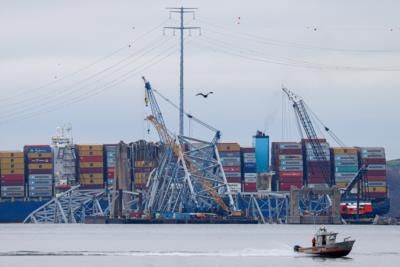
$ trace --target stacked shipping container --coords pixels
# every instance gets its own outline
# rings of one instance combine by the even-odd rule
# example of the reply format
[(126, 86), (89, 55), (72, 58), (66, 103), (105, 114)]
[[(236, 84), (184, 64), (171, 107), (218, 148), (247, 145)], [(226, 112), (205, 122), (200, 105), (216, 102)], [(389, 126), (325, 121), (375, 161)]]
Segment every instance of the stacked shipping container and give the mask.
[(304, 174), (303, 169), (303, 164), (302, 147), (300, 143), (292, 142), (272, 142), (272, 166), (276, 173), (277, 180), (279, 181), (279, 191), (289, 191), (291, 186), (295, 186), (301, 188), (303, 185)]
[(331, 151), (332, 172), (336, 186), (336, 187), (341, 188), (346, 188), (347, 186), (355, 176), (357, 173), (359, 168), (357, 148), (332, 148)]
[(365, 164), (367, 167), (365, 174), (366, 175), (365, 180), (369, 183), (367, 188), (369, 196), (373, 198), (387, 198), (386, 170), (386, 163), (385, 152), (384, 148), (378, 147), (362, 147), (358, 148), (360, 161), (360, 167)]
[(242, 186), (242, 191), (245, 192), (256, 192), (257, 190), (257, 179), (256, 158), (256, 153), (255, 148), (241, 148), (242, 160), (243, 181)]
[(104, 176), (106, 180), (105, 183), (108, 185), (112, 185), (114, 181), (115, 177), (116, 167), (116, 157), (117, 145), (111, 144), (107, 144), (105, 145), (104, 146), (104, 152), (105, 158), (104, 156), (105, 161)]
[(25, 164), (24, 156), (23, 152), (15, 151), (5, 151), (0, 153), (0, 171), (1, 175), (0, 179), (1, 193), (1, 198), (23, 198), (25, 195)]
[(29, 145), (24, 147), (25, 157), (28, 163), (27, 167), (28, 177), (28, 196), (31, 198), (43, 198), (52, 197), (54, 192), (53, 187), (54, 187), (53, 170), (53, 155), (51, 147), (48, 145)]
[(132, 170), (133, 176), (133, 181), (134, 189), (141, 189), (141, 190), (145, 188), (151, 171), (157, 166), (158, 155), (159, 151), (159, 146), (154, 143), (141, 140), (137, 142), (130, 144), (130, 156), (133, 168)]
[(78, 166), (79, 180), (82, 188), (86, 188), (97, 189), (103, 188), (104, 184), (104, 177), (103, 168), (104, 164), (103, 157), (103, 145), (76, 145), (76, 150), (78, 154), (79, 158)]
[(237, 193), (241, 191), (241, 181), (242, 183), (241, 174), (241, 160), (240, 145), (237, 143), (221, 143), (217, 145), (221, 161), (228, 184), (230, 188), (231, 192)]
[[(326, 141), (326, 139), (311, 140), (309, 139), (302, 139), (303, 154), (303, 158), (305, 161), (304, 165), (306, 174), (306, 179), (309, 186), (326, 185), (330, 184), (331, 177), (330, 154), (329, 144)], [(312, 142), (319, 142), (323, 150), (324, 155), (322, 159), (317, 156), (314, 152), (312, 148)]]

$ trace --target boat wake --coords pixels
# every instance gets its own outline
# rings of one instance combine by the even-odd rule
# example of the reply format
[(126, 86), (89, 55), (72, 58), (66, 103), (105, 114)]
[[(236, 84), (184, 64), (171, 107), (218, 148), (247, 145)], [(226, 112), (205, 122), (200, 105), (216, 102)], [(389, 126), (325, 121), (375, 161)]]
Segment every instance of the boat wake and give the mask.
[(290, 250), (282, 249), (243, 249), (245, 250), (217, 251), (22, 251), (24, 250), (18, 251), (0, 252), (0, 257), (11, 256), (132, 256), (136, 257), (157, 256), (161, 256), (169, 257), (167, 256), (182, 257), (195, 257), (199, 256), (206, 257), (275, 257), (284, 257), (293, 256), (293, 254)]

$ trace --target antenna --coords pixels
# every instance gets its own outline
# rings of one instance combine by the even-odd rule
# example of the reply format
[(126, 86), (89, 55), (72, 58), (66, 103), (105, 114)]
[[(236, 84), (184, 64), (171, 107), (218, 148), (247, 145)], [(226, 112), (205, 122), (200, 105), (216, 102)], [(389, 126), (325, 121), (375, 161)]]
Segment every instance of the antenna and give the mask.
[(200, 34), (200, 27), (195, 27), (187, 26), (189, 27), (184, 26), (184, 14), (193, 14), (193, 21), (195, 18), (195, 13), (197, 10), (197, 8), (187, 8), (181, 7), (177, 8), (173, 7), (166, 8), (169, 12), (169, 16), (171, 17), (172, 13), (180, 13), (180, 26), (170, 27), (164, 27), (164, 33), (166, 29), (172, 29), (175, 36), (175, 30), (180, 30), (180, 97), (179, 120), (179, 131), (180, 135), (184, 135), (184, 66), (183, 62), (184, 50), (184, 30), (189, 30), (189, 34), (191, 30), (199, 30)]

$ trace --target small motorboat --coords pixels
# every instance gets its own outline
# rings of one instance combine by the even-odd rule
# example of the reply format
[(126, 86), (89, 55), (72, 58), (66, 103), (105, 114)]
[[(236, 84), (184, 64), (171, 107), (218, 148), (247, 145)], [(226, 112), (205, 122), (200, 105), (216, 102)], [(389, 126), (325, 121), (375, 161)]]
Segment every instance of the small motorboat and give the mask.
[(336, 242), (336, 238), (339, 233), (332, 232), (328, 232), (325, 227), (321, 227), (317, 232), (314, 237), (312, 243), (313, 243), (312, 247), (302, 247), (297, 245), (293, 248), (295, 252), (303, 253), (315, 256), (326, 257), (343, 257), (348, 255), (351, 251), (355, 240), (350, 240), (350, 237), (346, 237), (342, 242)]

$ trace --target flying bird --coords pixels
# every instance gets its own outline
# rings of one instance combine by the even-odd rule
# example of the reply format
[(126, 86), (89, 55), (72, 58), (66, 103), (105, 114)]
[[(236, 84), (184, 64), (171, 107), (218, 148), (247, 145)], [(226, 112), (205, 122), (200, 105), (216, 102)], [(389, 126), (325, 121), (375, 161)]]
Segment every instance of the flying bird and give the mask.
[(196, 94), (196, 96), (204, 96), (202, 97), (207, 98), (210, 94), (214, 94), (213, 93), (212, 91), (208, 92), (207, 94), (201, 93)]

